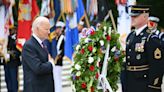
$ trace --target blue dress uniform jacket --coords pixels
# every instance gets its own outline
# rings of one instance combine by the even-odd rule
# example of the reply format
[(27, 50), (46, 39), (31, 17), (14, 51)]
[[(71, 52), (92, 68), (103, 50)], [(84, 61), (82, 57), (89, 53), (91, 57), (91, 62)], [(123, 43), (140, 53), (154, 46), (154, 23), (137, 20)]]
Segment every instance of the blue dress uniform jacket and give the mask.
[(147, 46), (146, 45), (146, 39), (148, 38), (149, 34), (146, 30), (149, 28), (145, 28), (145, 29), (141, 31), (141, 32), (137, 37), (135, 31), (131, 32), (127, 38), (126, 47), (126, 80), (125, 78), (126, 83), (126, 87), (125, 92), (148, 92), (148, 65), (149, 63), (147, 59), (147, 52), (146, 54), (147, 49), (143, 47)]
[(151, 45), (146, 47), (149, 49), (148, 54), (149, 58), (148, 56), (149, 66), (149, 82), (148, 87), (149, 91), (147, 92), (161, 92), (161, 87), (163, 75), (164, 67), (164, 49), (162, 49), (161, 40), (160, 38), (159, 40), (159, 34), (153, 33), (152, 33), (148, 42), (148, 44), (152, 44)]
[(22, 60), (24, 76), (24, 91), (22, 92), (54, 92), (54, 87), (53, 72), (52, 74), (53, 69), (52, 65), (49, 61), (48, 63), (48, 55), (47, 51), (43, 48), (41, 46), (36, 39), (33, 36), (24, 44), (22, 52)]

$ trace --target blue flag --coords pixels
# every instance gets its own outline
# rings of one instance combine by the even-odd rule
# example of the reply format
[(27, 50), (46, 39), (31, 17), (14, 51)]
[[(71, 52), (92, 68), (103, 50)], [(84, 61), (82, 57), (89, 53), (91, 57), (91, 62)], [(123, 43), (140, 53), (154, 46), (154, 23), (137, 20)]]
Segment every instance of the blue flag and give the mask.
[(84, 7), (83, 2), (82, 0), (78, 0), (78, 1), (77, 5), (78, 3), (76, 11), (77, 13), (77, 22), (78, 24), (80, 20), (84, 15), (85, 11)]
[(66, 18), (66, 23), (65, 38), (65, 55), (68, 60), (72, 61), (72, 54), (73, 56), (75, 46), (79, 43), (78, 31), (77, 26), (77, 25), (81, 19), (84, 15), (84, 8), (82, 0), (78, 0), (76, 11), (74, 12), (73, 16), (70, 17), (70, 16)]
[(55, 15), (54, 19), (55, 25), (60, 15), (61, 11), (60, 0), (54, 0), (54, 5)]

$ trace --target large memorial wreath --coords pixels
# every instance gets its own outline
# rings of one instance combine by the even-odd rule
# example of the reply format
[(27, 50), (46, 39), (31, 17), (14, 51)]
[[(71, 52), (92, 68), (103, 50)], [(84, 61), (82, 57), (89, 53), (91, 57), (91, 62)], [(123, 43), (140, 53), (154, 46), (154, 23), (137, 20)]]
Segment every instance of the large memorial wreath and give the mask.
[(108, 61), (107, 75), (106, 77), (109, 83), (113, 90), (114, 91), (116, 91), (118, 88), (117, 83), (120, 75), (121, 67), (124, 56), (121, 50), (121, 46), (119, 40), (119, 35), (116, 31), (112, 31), (112, 28), (110, 23), (105, 23), (105, 22), (101, 24), (101, 26), (95, 31), (91, 31), (88, 37), (84, 38), (81, 39), (79, 44), (76, 46), (74, 56), (74, 63), (72, 67), (71, 74), (72, 72), (72, 78), (73, 84), (76, 90), (76, 92), (97, 92), (102, 91), (97, 89), (98, 81), (99, 76), (101, 73), (103, 63), (107, 45), (108, 41), (110, 42), (110, 51)]

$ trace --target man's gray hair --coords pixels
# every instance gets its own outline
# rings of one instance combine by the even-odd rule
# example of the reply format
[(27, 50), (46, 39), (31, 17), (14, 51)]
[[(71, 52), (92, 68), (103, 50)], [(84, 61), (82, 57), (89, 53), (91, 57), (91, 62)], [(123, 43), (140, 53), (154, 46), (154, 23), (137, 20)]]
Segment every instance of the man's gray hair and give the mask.
[(35, 29), (41, 25), (39, 24), (46, 22), (44, 21), (49, 21), (48, 18), (41, 16), (39, 16), (33, 21), (32, 26), (32, 31), (33, 33)]

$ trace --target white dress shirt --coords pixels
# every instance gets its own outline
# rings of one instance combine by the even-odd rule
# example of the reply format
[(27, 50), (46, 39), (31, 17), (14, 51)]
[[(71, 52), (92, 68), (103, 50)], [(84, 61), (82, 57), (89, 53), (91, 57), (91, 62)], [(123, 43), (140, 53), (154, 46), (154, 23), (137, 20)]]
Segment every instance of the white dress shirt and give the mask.
[(143, 32), (143, 28), (144, 29), (148, 26), (146, 25), (145, 25), (140, 28), (135, 30), (136, 34), (137, 37), (141, 32), (142, 30)]

